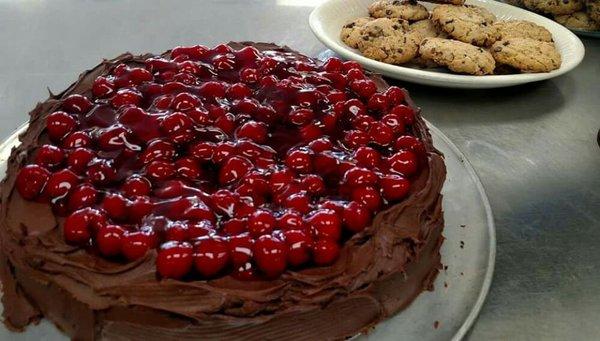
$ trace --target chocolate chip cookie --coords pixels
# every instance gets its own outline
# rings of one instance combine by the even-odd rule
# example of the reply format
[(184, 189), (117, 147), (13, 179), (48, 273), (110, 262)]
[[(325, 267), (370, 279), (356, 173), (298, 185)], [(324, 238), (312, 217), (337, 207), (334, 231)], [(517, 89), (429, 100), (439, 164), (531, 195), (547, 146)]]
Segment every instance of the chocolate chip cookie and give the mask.
[(480, 46), (488, 46), (494, 43), (498, 38), (498, 32), (492, 25), (492, 18), (484, 15), (480, 9), (469, 6), (440, 5), (434, 8), (432, 12), (432, 20), (436, 26), (453, 38), (463, 42)]
[(446, 38), (447, 36), (445, 33), (438, 29), (434, 23), (429, 19), (425, 19), (412, 23), (409, 27), (410, 31), (416, 32), (420, 34), (422, 38), (432, 38), (439, 37)]
[(399, 18), (411, 21), (416, 21), (428, 18), (429, 14), (428, 10), (422, 5), (411, 1), (389, 0), (380, 0), (382, 1), (377, 1), (371, 4), (368, 9), (371, 16), (375, 18)]
[(559, 23), (570, 29), (581, 30), (593, 31), (600, 30), (600, 24), (597, 22), (591, 19), (589, 15), (586, 12), (580, 11), (571, 14), (555, 16), (555, 20)]
[(548, 14), (557, 15), (561, 15), (570, 14), (583, 9), (584, 5), (584, 0), (522, 0), (526, 8)]
[(553, 43), (540, 41), (528, 38), (510, 38), (494, 43), (491, 48), (491, 52), (495, 60), (499, 63), (511, 66), (523, 72), (548, 72), (559, 68), (561, 64), (561, 57)]
[(368, 22), (374, 20), (369, 17), (360, 17), (349, 22), (345, 24), (342, 28), (340, 35), (341, 40), (347, 45), (354, 48), (358, 48), (358, 43), (360, 39), (360, 29)]
[(495, 61), (491, 54), (483, 48), (474, 46), (460, 41), (440, 38), (426, 38), (421, 43), (419, 49), (420, 55), (425, 59), (430, 60), (455, 72), (476, 75), (484, 75), (493, 73), (495, 66)]
[(587, 0), (586, 6), (587, 12), (590, 18), (595, 21), (595, 22), (600, 23), (600, 0)]
[(518, 20), (511, 20), (507, 21), (502, 21), (496, 22), (492, 25), (498, 30), (500, 40), (511, 38), (529, 38), (541, 41), (552, 42), (552, 34), (545, 28), (528, 21)]
[(422, 38), (418, 33), (412, 32), (403, 32), (399, 31), (394, 34), (386, 36), (373, 37), (367, 40), (362, 40), (359, 44), (359, 49), (364, 56), (368, 58), (392, 64), (403, 64), (411, 60), (417, 55), (418, 49), (418, 45)]

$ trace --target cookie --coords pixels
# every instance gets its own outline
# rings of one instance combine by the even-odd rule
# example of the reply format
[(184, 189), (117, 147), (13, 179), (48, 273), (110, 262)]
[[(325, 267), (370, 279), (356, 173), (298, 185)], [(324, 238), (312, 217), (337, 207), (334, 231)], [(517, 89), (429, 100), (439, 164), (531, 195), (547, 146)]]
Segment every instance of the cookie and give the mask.
[(465, 1), (466, 0), (429, 0), (426, 2), (441, 4), (446, 4), (459, 5), (463, 5)]
[(505, 0), (505, 2), (511, 5), (518, 7), (524, 7), (524, 5), (523, 0)]
[(471, 45), (460, 41), (440, 38), (426, 38), (421, 43), (419, 49), (419, 54), (425, 59), (430, 60), (455, 72), (476, 75), (482, 75), (491, 74), (495, 67), (495, 61), (491, 54), (482, 48)]
[(561, 64), (561, 57), (559, 53), (556, 49), (553, 43), (547, 42), (543, 42), (527, 38), (510, 38), (500, 41), (492, 45), (491, 52), (495, 60), (499, 63), (511, 66), (523, 72), (548, 72), (559, 68)]
[(399, 32), (401, 33), (409, 30), (409, 25), (407, 21), (399, 18), (379, 18), (370, 21), (364, 24), (359, 30), (358, 34), (360, 38), (360, 41), (365, 41), (380, 37), (393, 35)]
[(438, 29), (430, 19), (425, 19), (412, 23), (409, 27), (410, 31), (419, 33), (422, 38), (432, 38), (439, 37), (446, 38), (447, 36), (446, 34)]
[(584, 5), (584, 0), (523, 0), (525, 7), (532, 10), (554, 15), (559, 15), (570, 14), (583, 9)]
[(368, 40), (362, 40), (359, 44), (359, 49), (364, 56), (368, 58), (392, 64), (403, 64), (411, 60), (417, 55), (418, 49), (418, 45), (422, 38), (418, 33), (412, 32), (401, 32), (399, 31), (392, 35), (376, 37)]
[(600, 24), (590, 18), (590, 16), (585, 12), (580, 11), (571, 14), (555, 16), (555, 20), (559, 23), (570, 29), (581, 30), (593, 31), (600, 30)]
[(489, 23), (493, 23), (497, 20), (495, 15), (493, 13), (486, 9), (482, 7), (473, 5), (463, 5), (468, 8), (469, 8), (480, 15)]
[(498, 38), (498, 32), (492, 25), (491, 17), (484, 16), (482, 11), (478, 8), (466, 6), (441, 5), (434, 8), (432, 12), (432, 20), (436, 26), (453, 38), (460, 41), (480, 46), (488, 46), (494, 43)]
[(586, 6), (586, 10), (588, 14), (591, 19), (598, 23), (600, 23), (600, 0), (587, 0)]
[(553, 42), (552, 34), (545, 28), (528, 21), (516, 20), (511, 20), (507, 21), (502, 21), (496, 22), (492, 25), (498, 30), (500, 40), (511, 38), (528, 38), (548, 42)]
[(416, 21), (426, 19), (429, 17), (429, 12), (424, 6), (415, 2), (395, 0), (380, 0), (382, 1), (377, 1), (371, 4), (368, 9), (371, 16), (375, 18), (399, 18), (411, 21)]
[(354, 48), (358, 48), (358, 43), (360, 39), (360, 28), (365, 24), (373, 19), (369, 17), (362, 17), (353, 20), (345, 24), (342, 28), (340, 35), (341, 40), (347, 45)]

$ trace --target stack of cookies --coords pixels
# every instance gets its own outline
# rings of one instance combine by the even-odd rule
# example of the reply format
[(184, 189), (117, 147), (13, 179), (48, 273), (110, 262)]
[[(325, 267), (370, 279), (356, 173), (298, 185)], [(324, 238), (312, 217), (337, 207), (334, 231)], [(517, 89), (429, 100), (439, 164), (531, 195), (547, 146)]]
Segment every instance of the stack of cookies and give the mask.
[(568, 28), (576, 30), (593, 31), (600, 31), (600, 0), (507, 0), (505, 1), (516, 6), (523, 7), (536, 12), (550, 17)]
[(369, 6), (370, 17), (363, 17), (352, 20), (343, 26), (341, 32), (341, 40), (350, 47), (358, 49), (365, 57), (391, 64), (424, 67), (445, 67), (454, 72), (473, 75), (482, 75), (527, 72), (548, 72), (559, 68), (561, 64), (561, 57), (554, 45), (551, 33), (543, 27), (527, 21), (498, 21), (494, 14), (481, 7), (461, 4), (462, 0), (434, 0), (445, 3), (432, 8), (431, 14), (422, 4), (405, 0), (379, 0)]

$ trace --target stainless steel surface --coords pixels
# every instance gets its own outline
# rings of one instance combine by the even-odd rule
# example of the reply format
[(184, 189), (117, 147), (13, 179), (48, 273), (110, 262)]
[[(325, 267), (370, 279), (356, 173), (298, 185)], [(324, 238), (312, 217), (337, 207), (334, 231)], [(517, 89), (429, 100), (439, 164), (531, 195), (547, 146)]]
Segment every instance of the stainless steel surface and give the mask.
[[(494, 223), (490, 206), (480, 181), (472, 167), (455, 145), (436, 128), (430, 125), (435, 146), (446, 156), (447, 177), (443, 191), (445, 217), (444, 242), (441, 251), (444, 268), (439, 274), (434, 284), (435, 291), (422, 293), (409, 307), (390, 319), (379, 324), (366, 335), (357, 337), (352, 340), (396, 340), (400, 337), (405, 340), (460, 340), (467, 332), (474, 322), (483, 304), (491, 283), (493, 273), (496, 248)], [(0, 325), (0, 339), (9, 339), (17, 341), (29, 341), (38, 340), (40, 336), (49, 341), (59, 341), (67, 338), (45, 319), (41, 325), (29, 327), (24, 333), (13, 333)], [(0, 174), (4, 174), (11, 149), (19, 143), (17, 136), (26, 129), (25, 124), (0, 145)]]
[[(490, 200), (496, 222), (498, 245), (496, 271), (489, 295), (478, 319), (468, 337), (474, 340), (596, 339), (600, 337), (600, 296), (598, 292), (600, 280), (600, 152), (596, 139), (600, 123), (600, 39), (582, 38), (586, 48), (586, 57), (580, 66), (570, 73), (549, 81), (512, 88), (492, 90), (450, 90), (405, 84), (430, 121), (444, 132), (463, 152), (479, 174)], [(261, 40), (287, 44), (309, 55), (315, 55), (325, 48), (309, 32), (307, 17), (317, 0), (128, 1), (0, 0), (0, 137), (4, 139), (25, 120), (34, 103), (47, 97), (46, 86), (58, 92), (75, 80), (76, 74), (84, 68), (93, 66), (103, 57), (112, 57), (127, 49), (136, 52), (159, 52), (178, 44), (204, 43), (209, 45), (228, 40)]]

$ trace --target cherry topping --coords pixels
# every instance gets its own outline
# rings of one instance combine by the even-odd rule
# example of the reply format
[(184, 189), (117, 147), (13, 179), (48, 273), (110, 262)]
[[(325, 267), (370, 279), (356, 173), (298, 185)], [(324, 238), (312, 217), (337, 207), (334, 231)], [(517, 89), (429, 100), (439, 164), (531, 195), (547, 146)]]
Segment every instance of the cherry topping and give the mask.
[(63, 169), (51, 174), (44, 189), (44, 193), (52, 198), (63, 197), (80, 181), (77, 175), (71, 171), (67, 169)]
[(77, 126), (77, 121), (70, 115), (62, 111), (58, 111), (49, 115), (46, 120), (46, 127), (49, 135), (51, 139), (55, 141), (59, 141), (71, 132)]
[(151, 184), (149, 180), (142, 176), (137, 175), (133, 175), (126, 179), (122, 187), (122, 191), (127, 197), (144, 196), (149, 194), (151, 190)]
[(407, 195), (410, 189), (410, 181), (406, 179), (399, 175), (389, 174), (382, 177), (380, 181), (381, 189), (382, 194), (385, 199), (389, 201), (394, 201), (402, 199)]
[(250, 261), (253, 255), (254, 243), (254, 239), (251, 238), (248, 233), (244, 233), (229, 237), (228, 244), (229, 252), (231, 256), (231, 261), (234, 266), (240, 266)]
[(287, 263), (287, 247), (285, 243), (274, 236), (268, 235), (263, 235), (256, 240), (254, 248), (254, 256), (256, 263), (261, 271), (269, 278), (273, 278), (277, 277), (286, 269)]
[(276, 219), (271, 211), (263, 209), (259, 209), (249, 216), (248, 221), (248, 229), (249, 233), (253, 236), (258, 237), (262, 235), (270, 233), (276, 225)]
[(120, 220), (125, 220), (128, 210), (127, 208), (128, 204), (127, 200), (122, 196), (118, 194), (108, 194), (104, 199), (102, 203), (102, 208), (106, 211), (108, 216), (113, 219)]
[(95, 159), (90, 163), (86, 173), (88, 178), (95, 184), (100, 185), (105, 185), (113, 181), (117, 174), (112, 160), (99, 159)]
[(27, 165), (20, 170), (18, 175), (16, 179), (16, 185), (17, 189), (22, 197), (26, 199), (31, 200), (37, 197), (41, 192), (44, 187), (48, 181), (50, 177), (50, 172), (46, 169), (38, 165)]
[(129, 261), (133, 261), (142, 258), (146, 255), (148, 251), (151, 247), (154, 241), (154, 236), (150, 233), (140, 231), (135, 232), (126, 232), (122, 237), (121, 248), (121, 252)]
[(65, 137), (62, 143), (63, 148), (73, 149), (75, 148), (86, 147), (90, 145), (92, 140), (88, 133), (84, 131), (77, 131), (72, 133)]
[(67, 163), (70, 169), (75, 173), (80, 174), (84, 172), (90, 162), (94, 157), (94, 152), (89, 149), (85, 148), (77, 148), (70, 152), (67, 159)]
[(129, 89), (120, 89), (116, 93), (111, 100), (111, 104), (116, 108), (120, 108), (129, 105), (139, 105), (142, 99), (142, 95), (137, 91)]
[(180, 279), (191, 271), (193, 264), (193, 246), (186, 242), (171, 241), (160, 246), (156, 260), (156, 265), (158, 273), (164, 278)]
[(317, 265), (322, 266), (329, 265), (339, 258), (340, 249), (339, 245), (334, 241), (327, 239), (322, 239), (314, 242), (313, 249), (312, 247), (314, 261)]
[(227, 244), (219, 238), (211, 237), (202, 237), (195, 244), (195, 248), (193, 256), (194, 260), (194, 266), (197, 272), (206, 277), (213, 277), (226, 267), (229, 261), (229, 252)]
[(363, 167), (370, 168), (375, 168), (380, 164), (381, 160), (381, 156), (379, 152), (374, 149), (369, 147), (364, 146), (356, 149), (354, 156), (356, 160), (358, 165)]
[(413, 152), (406, 150), (401, 150), (390, 157), (388, 161), (391, 170), (401, 174), (407, 176), (413, 175), (417, 170), (418, 165), (416, 156)]
[(112, 94), (115, 90), (115, 86), (113, 82), (112, 82), (108, 79), (105, 77), (101, 76), (96, 78), (93, 84), (92, 91), (93, 95), (97, 97), (105, 97)]
[(239, 156), (234, 156), (225, 161), (219, 172), (219, 182), (222, 184), (229, 184), (239, 180), (247, 173), (252, 169), (252, 162), (246, 158)]
[(73, 94), (63, 100), (62, 107), (63, 109), (69, 112), (80, 114), (83, 113), (87, 113), (92, 106), (90, 100), (83, 96), (78, 94)]
[(268, 132), (267, 130), (267, 126), (265, 123), (253, 121), (248, 121), (239, 127), (235, 135), (239, 138), (247, 138), (257, 143), (264, 143), (267, 137)]
[(63, 229), (64, 238), (68, 243), (79, 244), (87, 243), (90, 239), (91, 235), (89, 227), (90, 221), (90, 217), (87, 212), (82, 210), (83, 211), (78, 211), (72, 214), (66, 218)]
[(312, 153), (306, 150), (296, 149), (298, 150), (293, 150), (289, 152), (285, 160), (286, 165), (291, 169), (297, 172), (302, 173), (309, 173), (312, 169)]
[(343, 222), (345, 227), (349, 230), (353, 232), (360, 232), (370, 224), (371, 220), (371, 214), (365, 205), (355, 201), (352, 201), (345, 206), (343, 210)]
[(288, 246), (287, 261), (291, 266), (298, 266), (302, 265), (306, 263), (310, 260), (311, 255), (310, 248), (312, 245), (312, 239), (309, 234), (304, 231), (300, 230), (289, 230), (283, 232), (287, 246)]
[(107, 226), (100, 227), (96, 235), (96, 242), (99, 250), (101, 254), (109, 257), (119, 255), (121, 251), (122, 238), (125, 232), (123, 228), (117, 225), (105, 225)]
[(319, 209), (311, 214), (307, 219), (307, 221), (310, 226), (315, 237), (319, 239), (327, 238), (333, 240), (338, 240), (341, 236), (341, 220), (335, 211), (327, 209)]
[(378, 182), (378, 177), (373, 171), (363, 168), (357, 167), (353, 167), (345, 172), (344, 177), (344, 182), (351, 186), (355, 187), (358, 186), (363, 186), (374, 185)]
[(392, 114), (400, 116), (406, 124), (410, 125), (414, 124), (415, 116), (414, 108), (413, 110), (410, 106), (403, 105), (397, 105), (391, 109), (390, 114)]
[(355, 188), (352, 192), (352, 198), (353, 200), (361, 203), (366, 206), (369, 210), (373, 212), (378, 211), (381, 206), (381, 198), (379, 192), (375, 188), (368, 186), (359, 187)]
[(93, 205), (97, 202), (98, 196), (98, 191), (90, 184), (84, 183), (74, 188), (69, 195), (68, 200), (68, 206), (69, 210), (74, 211), (85, 207), (89, 207)]
[(60, 165), (64, 158), (64, 153), (62, 149), (58, 147), (51, 145), (46, 144), (40, 147), (38, 151), (35, 159), (35, 163), (43, 167), (50, 168), (56, 167), (56, 166)]

